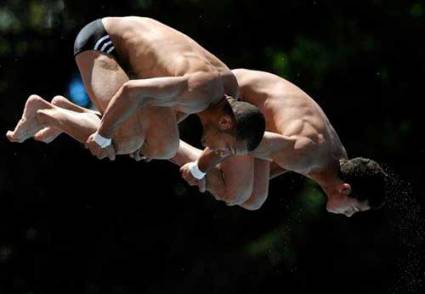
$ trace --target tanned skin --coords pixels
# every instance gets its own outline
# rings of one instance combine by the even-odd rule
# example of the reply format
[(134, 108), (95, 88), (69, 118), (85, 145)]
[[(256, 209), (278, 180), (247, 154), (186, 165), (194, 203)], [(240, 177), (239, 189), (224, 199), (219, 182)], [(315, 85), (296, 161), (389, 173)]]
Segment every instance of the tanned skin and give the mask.
[[(327, 208), (329, 212), (338, 213), (350, 216), (359, 211), (369, 210), (369, 205), (348, 196), (352, 187), (337, 176), (341, 160), (348, 159), (346, 151), (337, 134), (320, 106), (308, 95), (298, 87), (281, 77), (265, 72), (242, 69), (237, 69), (232, 71), (238, 79), (241, 100), (251, 103), (259, 108), (265, 117), (266, 121), (266, 132), (260, 145), (253, 151), (247, 154), (236, 149), (222, 157), (215, 159), (215, 163), (221, 162), (217, 167), (204, 165), (203, 169), (209, 173), (205, 180), (199, 181), (193, 178), (190, 172), (188, 164), (182, 166), (181, 171), (184, 178), (192, 185), (199, 185), (201, 190), (208, 189), (217, 199), (225, 201), (228, 205), (239, 205), (247, 209), (254, 210), (260, 208), (267, 198), (269, 179), (288, 171), (292, 171), (303, 175), (313, 180), (320, 185), (328, 197)], [(175, 160), (179, 165), (199, 155), (201, 151), (196, 149), (189, 145), (184, 145), (179, 151)]]
[[(225, 64), (185, 34), (155, 20), (149, 18), (133, 17), (107, 17), (102, 19), (103, 25), (110, 36), (120, 59), (119, 62), (111, 56), (94, 50), (83, 51), (76, 56), (76, 61), (88, 93), (92, 102), (103, 116), (99, 125), (93, 123), (95, 116), (91, 118), (91, 127), (98, 126), (91, 133), (80, 136), (80, 124), (73, 125), (74, 119), (68, 117), (70, 113), (57, 109), (55, 104), (46, 101), (37, 95), (32, 95), (28, 98), (22, 118), (13, 131), (8, 132), (7, 136), (11, 141), (22, 142), (31, 137), (44, 141), (52, 141), (60, 132), (65, 132), (82, 142), (85, 138), (86, 147), (96, 156), (101, 159), (107, 157), (114, 159), (116, 154), (135, 154), (158, 159), (168, 159), (175, 155), (179, 145), (179, 137), (177, 123), (192, 113), (197, 113), (207, 130), (212, 127), (225, 130), (233, 127), (220, 111), (227, 102), (224, 95), (238, 96), (238, 86), (235, 77)], [(105, 137), (112, 138), (113, 144), (103, 149), (94, 142), (94, 136), (96, 132)], [(56, 102), (69, 105), (62, 97), (57, 97)], [(56, 132), (50, 127), (55, 126)]]

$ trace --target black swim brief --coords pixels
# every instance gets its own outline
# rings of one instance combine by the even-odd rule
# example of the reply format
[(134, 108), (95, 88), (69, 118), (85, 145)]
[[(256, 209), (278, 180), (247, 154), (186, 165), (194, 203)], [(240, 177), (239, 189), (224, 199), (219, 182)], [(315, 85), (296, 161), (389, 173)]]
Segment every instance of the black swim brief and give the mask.
[(99, 51), (106, 54), (109, 54), (117, 58), (116, 51), (114, 46), (110, 37), (106, 31), (101, 19), (98, 19), (86, 25), (79, 33), (76, 38), (74, 45), (74, 56), (76, 56), (80, 53), (84, 51), (91, 50)]

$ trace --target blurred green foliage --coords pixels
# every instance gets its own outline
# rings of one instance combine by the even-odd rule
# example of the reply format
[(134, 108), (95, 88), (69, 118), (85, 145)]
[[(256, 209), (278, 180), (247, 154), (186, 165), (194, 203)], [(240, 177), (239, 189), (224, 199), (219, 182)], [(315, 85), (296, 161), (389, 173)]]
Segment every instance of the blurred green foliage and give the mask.
[(423, 4), (418, 2), (414, 3), (413, 3), (410, 9), (410, 14), (415, 17), (422, 17), (424, 13), (424, 11)]
[[(420, 140), (423, 134), (423, 118), (421, 102), (423, 98), (423, 78), (425, 74), (425, 55), (421, 41), (425, 34), (424, 1), (336, 1), (324, 0), (304, 1), (294, 0), (286, 1), (186, 0), (164, 1), (143, 0), (131, 1), (3, 0), (0, 4), (0, 123), (10, 126), (14, 123), (28, 94), (38, 91), (48, 97), (63, 93), (70, 78), (76, 71), (72, 56), (73, 39), (82, 26), (95, 18), (108, 15), (138, 15), (154, 17), (188, 34), (227, 63), (231, 68), (244, 67), (273, 72), (294, 82), (315, 98), (327, 113), (351, 156), (362, 155), (384, 161), (409, 172), (418, 161), (418, 154), (424, 154), (425, 147)], [(299, 263), (304, 253), (298, 246), (312, 234), (314, 223), (321, 223), (327, 219), (324, 196), (315, 184), (307, 179), (296, 192), (296, 196), (285, 195), (286, 187), (281, 188), (283, 192), (272, 194), (270, 198), (283, 198), (288, 207), (276, 222), (253, 239), (242, 245), (242, 252), (255, 259), (268, 258), (272, 265), (282, 264), (289, 270)], [(333, 218), (330, 225), (343, 236), (349, 238), (341, 218)], [(317, 234), (328, 234), (327, 229), (320, 227)], [(421, 170), (416, 168), (418, 182), (422, 179)], [(325, 245), (331, 246), (334, 239)], [(424, 165), (423, 157), (420, 161)]]

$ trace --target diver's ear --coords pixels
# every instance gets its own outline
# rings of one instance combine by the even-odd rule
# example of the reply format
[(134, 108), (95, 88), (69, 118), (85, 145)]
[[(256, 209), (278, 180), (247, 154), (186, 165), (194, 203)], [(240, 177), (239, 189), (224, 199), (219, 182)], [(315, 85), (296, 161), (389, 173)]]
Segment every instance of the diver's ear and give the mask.
[(218, 125), (220, 130), (223, 131), (229, 130), (233, 128), (233, 123), (232, 118), (228, 115), (223, 115), (219, 117)]
[(352, 188), (351, 190), (351, 185), (347, 183), (343, 183), (339, 188), (340, 195), (341, 194), (342, 194), (346, 196), (350, 195)]

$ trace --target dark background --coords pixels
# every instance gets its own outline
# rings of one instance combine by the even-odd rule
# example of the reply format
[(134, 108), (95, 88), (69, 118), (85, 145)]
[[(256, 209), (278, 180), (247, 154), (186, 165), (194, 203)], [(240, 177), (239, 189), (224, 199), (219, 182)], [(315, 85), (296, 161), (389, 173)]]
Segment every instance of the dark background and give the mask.
[[(0, 0), (0, 293), (88, 293), (284, 293), (425, 293), (423, 194), (425, 146), (422, 139), (425, 60), (423, 41), (425, 34), (425, 2), (420, 0), (316, 1), (235, 1), (227, 0), (122, 1)], [(19, 120), (26, 98), (34, 92), (50, 100), (56, 94), (67, 95), (68, 83), (78, 72), (72, 56), (73, 41), (79, 30), (89, 21), (108, 15), (137, 15), (153, 17), (191, 36), (232, 68), (242, 67), (273, 72), (290, 80), (310, 94), (324, 109), (340, 136), (351, 157), (360, 155), (373, 158), (387, 167), (400, 178), (389, 188), (389, 201), (384, 209), (356, 215), (350, 219), (324, 212), (325, 199), (317, 186), (294, 173), (272, 180), (268, 202), (259, 210), (252, 212), (224, 205), (188, 186), (180, 179), (177, 167), (167, 162), (137, 163), (122, 156), (114, 162), (98, 161), (79, 144), (64, 136), (47, 145), (30, 140), (22, 144), (10, 144), (2, 135)], [(198, 144), (200, 129), (197, 120), (193, 117), (181, 125), (182, 138)]]

